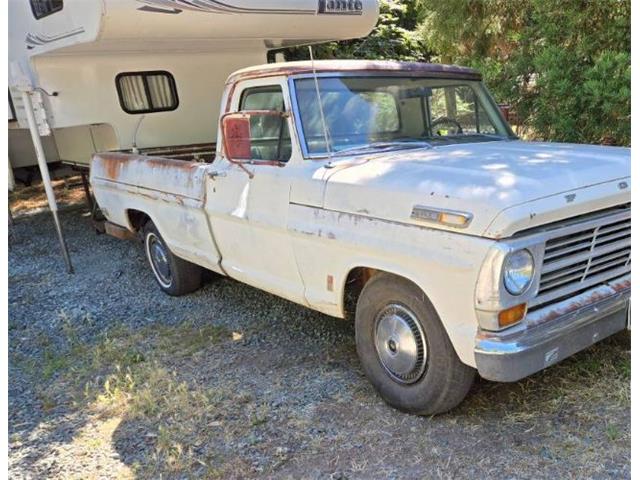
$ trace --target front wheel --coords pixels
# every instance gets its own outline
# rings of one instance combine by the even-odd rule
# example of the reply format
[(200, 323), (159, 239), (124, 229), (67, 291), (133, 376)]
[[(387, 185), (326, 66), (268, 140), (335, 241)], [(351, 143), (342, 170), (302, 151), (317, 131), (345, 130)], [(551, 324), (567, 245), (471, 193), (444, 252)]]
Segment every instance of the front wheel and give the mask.
[(457, 406), (465, 397), (475, 378), (475, 370), (460, 361), (434, 308), (428, 299), (418, 287), (402, 278), (387, 274), (378, 274), (365, 285), (357, 303), (355, 324), (357, 349), (365, 374), (385, 401), (400, 410), (421, 415), (431, 415), (445, 412)]
[(148, 221), (143, 228), (145, 250), (148, 260), (157, 282), (163, 291), (168, 294), (174, 296), (180, 296), (194, 291), (200, 287), (202, 283), (202, 268), (199, 266), (175, 256), (169, 249), (153, 222)]

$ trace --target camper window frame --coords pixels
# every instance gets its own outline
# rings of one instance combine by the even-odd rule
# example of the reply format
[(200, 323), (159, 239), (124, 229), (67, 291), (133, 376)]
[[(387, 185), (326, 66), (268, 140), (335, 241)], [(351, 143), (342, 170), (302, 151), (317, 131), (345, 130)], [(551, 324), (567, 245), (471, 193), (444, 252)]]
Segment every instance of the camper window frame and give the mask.
[(54, 9), (47, 12), (43, 14), (38, 14), (35, 7), (34, 6), (34, 2), (38, 0), (29, 0), (30, 7), (33, 15), (36, 20), (39, 20), (55, 13), (62, 11), (64, 7), (64, 0), (61, 0), (59, 8)]
[[(177, 109), (180, 103), (174, 76), (171, 72), (164, 70), (154, 70), (150, 71), (131, 71), (118, 73), (115, 78), (116, 89), (120, 106), (125, 113), (133, 115), (172, 111)], [(126, 107), (123, 97), (123, 93), (120, 84), (120, 78), (128, 76), (141, 76), (143, 80), (147, 102), (151, 108), (142, 110), (131, 110)], [(168, 78), (170, 90), (175, 102), (171, 107), (153, 108), (152, 105), (151, 96), (146, 78), (148, 76), (156, 76), (159, 75), (164, 75)]]

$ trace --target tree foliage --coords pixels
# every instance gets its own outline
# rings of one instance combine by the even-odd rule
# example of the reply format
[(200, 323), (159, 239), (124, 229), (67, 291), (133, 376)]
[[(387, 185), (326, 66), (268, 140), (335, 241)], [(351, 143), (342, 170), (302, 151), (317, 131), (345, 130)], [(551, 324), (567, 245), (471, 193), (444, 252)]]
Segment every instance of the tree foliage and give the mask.
[(630, 0), (521, 0), (460, 0), (452, 3), (439, 0), (421, 0), (425, 15), (420, 30), (426, 46), (435, 52), (439, 61), (465, 64), (480, 69), (498, 101), (512, 104), (526, 131), (539, 138), (570, 142), (630, 144)]

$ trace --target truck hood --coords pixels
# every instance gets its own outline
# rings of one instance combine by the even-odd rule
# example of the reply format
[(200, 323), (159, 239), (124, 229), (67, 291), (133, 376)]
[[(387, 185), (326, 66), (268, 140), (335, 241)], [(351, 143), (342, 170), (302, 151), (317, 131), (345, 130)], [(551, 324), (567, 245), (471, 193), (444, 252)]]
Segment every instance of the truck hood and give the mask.
[[(349, 158), (339, 161), (328, 172), (323, 208), (399, 222), (418, 224), (492, 238), (507, 237), (520, 230), (629, 201), (630, 150), (626, 148), (585, 145), (514, 141), (493, 141), (481, 143), (442, 146), (417, 150), (403, 150)], [(463, 230), (411, 219), (411, 211), (417, 205), (472, 213), (473, 218), (468, 227)]]

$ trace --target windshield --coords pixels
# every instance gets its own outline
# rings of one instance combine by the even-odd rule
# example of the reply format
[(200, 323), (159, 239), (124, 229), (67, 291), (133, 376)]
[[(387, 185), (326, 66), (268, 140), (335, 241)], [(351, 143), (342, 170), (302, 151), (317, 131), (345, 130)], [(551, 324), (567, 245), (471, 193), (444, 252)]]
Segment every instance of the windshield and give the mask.
[[(313, 155), (326, 155), (328, 150), (332, 153), (356, 153), (382, 149), (412, 148), (457, 143), (502, 140), (515, 137), (505, 122), (493, 100), (480, 81), (467, 80), (376, 76), (357, 77), (346, 76), (342, 77), (318, 77), (318, 82), (322, 107), (321, 113), (314, 78), (303, 78), (294, 80), (296, 100), (299, 107), (299, 118), (307, 153)], [(322, 120), (322, 113), (327, 127), (326, 138)]]

